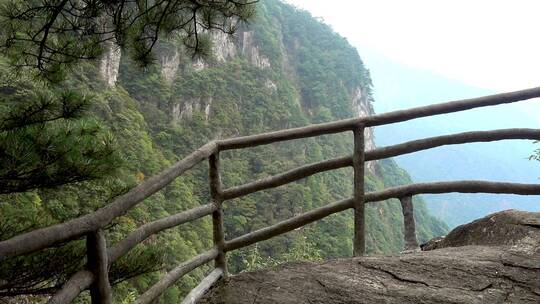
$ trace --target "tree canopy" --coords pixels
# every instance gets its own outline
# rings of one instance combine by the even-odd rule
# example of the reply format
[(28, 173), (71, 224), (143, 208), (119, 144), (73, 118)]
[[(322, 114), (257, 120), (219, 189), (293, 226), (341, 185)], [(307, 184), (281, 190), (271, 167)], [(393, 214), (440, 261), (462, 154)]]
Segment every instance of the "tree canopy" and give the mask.
[(0, 48), (3, 54), (10, 58), (12, 66), (35, 68), (38, 73), (50, 80), (56, 81), (63, 78), (63, 67), (74, 64), (83, 59), (98, 59), (104, 51), (106, 43), (113, 42), (127, 51), (138, 62), (145, 65), (153, 61), (152, 50), (160, 37), (174, 35), (181, 39), (187, 51), (194, 55), (209, 53), (209, 39), (203, 35), (205, 31), (217, 30), (231, 34), (235, 32), (239, 22), (246, 21), (254, 15), (254, 1), (248, 0), (71, 0), (33, 0), (29, 1), (11, 0), (3, 2), (0, 8)]
[(177, 1), (155, 0), (142, 1), (116, 0), (35, 0), (29, 1), (11, 0), (0, 3), (0, 52), (4, 57), (0, 86), (3, 98), (0, 104), (0, 161), (3, 165), (0, 171), (0, 194), (20, 192), (38, 188), (51, 187), (87, 180), (112, 172), (119, 160), (115, 152), (114, 139), (97, 120), (88, 118), (86, 114), (91, 104), (91, 94), (79, 91), (64, 82), (74, 73), (66, 73), (79, 62), (99, 59), (107, 48), (119, 46), (140, 65), (149, 65), (153, 60), (153, 48), (160, 37), (174, 37), (180, 39), (187, 52), (193, 55), (206, 55), (212, 47), (206, 34), (210, 31), (217, 30), (230, 34), (234, 33), (239, 23), (247, 21), (253, 16), (255, 1), (243, 0), (181, 0)]

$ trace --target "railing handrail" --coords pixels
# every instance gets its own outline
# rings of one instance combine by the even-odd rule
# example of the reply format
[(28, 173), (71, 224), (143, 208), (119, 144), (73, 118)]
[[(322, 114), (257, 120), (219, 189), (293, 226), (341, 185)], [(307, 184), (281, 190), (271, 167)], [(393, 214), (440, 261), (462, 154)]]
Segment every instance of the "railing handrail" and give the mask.
[[(61, 291), (51, 298), (50, 303), (67, 303), (94, 282), (92, 296), (102, 296), (107, 302), (110, 297), (106, 289), (109, 284), (103, 272), (106, 267), (151, 235), (213, 213), (214, 225), (214, 242), (217, 247), (177, 267), (176, 278), (215, 258), (217, 270), (205, 280), (205, 284), (227, 274), (225, 253), (286, 232), (346, 209), (355, 208), (355, 255), (362, 255), (365, 249), (363, 212), (365, 203), (392, 198), (400, 198), (403, 209), (408, 208), (408, 217), (412, 216), (411, 195), (430, 193), (463, 192), (507, 193), (530, 195), (540, 194), (540, 185), (478, 181), (458, 181), (407, 185), (363, 194), (364, 162), (410, 153), (445, 145), (513, 139), (527, 139), (540, 140), (540, 129), (508, 129), (468, 132), (421, 139), (367, 151), (364, 148), (364, 128), (424, 117), (461, 111), (475, 108), (515, 102), (540, 96), (540, 87), (530, 89), (456, 101), (315, 125), (215, 141), (206, 144), (169, 168), (152, 177), (97, 211), (65, 222), (25, 233), (0, 242), (0, 261), (5, 258), (25, 254), (88, 235), (88, 248), (95, 248), (96, 252), (89, 255), (89, 262), (94, 263), (90, 270), (81, 270), (71, 277), (64, 285)], [(258, 191), (276, 187), (314, 174), (348, 166), (354, 167), (354, 197), (318, 208), (265, 228), (260, 229), (228, 241), (224, 240), (222, 202)], [(244, 148), (281, 141), (335, 133), (353, 130), (355, 147), (353, 155), (302, 166), (280, 174), (246, 184), (222, 190), (219, 172), (219, 151)], [(126, 236), (123, 240), (108, 249), (105, 245), (101, 230), (114, 219), (122, 215), (149, 196), (162, 189), (183, 173), (205, 159), (210, 159), (210, 182), (213, 202), (205, 205), (145, 224)], [(148, 303), (174, 282), (169, 274), (141, 298), (139, 303)], [(405, 225), (414, 229), (414, 220)], [(415, 232), (408, 230), (409, 239)]]
[(314, 136), (351, 130), (362, 121), (371, 126), (408, 120), (421, 117), (457, 112), (474, 108), (510, 103), (533, 98), (540, 97), (540, 87), (529, 89), (449, 102), (397, 111), (365, 117), (349, 119), (297, 128), (210, 142), (186, 157), (168, 169), (144, 182), (118, 198), (108, 205), (92, 213), (63, 223), (32, 231), (0, 242), (0, 261), (6, 257), (24, 254), (43, 249), (56, 243), (67, 241), (108, 225), (115, 218), (124, 214), (138, 203), (163, 188), (180, 175), (215, 152), (230, 149), (266, 144), (280, 141)]
[(540, 97), (540, 87), (491, 95), (441, 103), (401, 110), (393, 111), (381, 114), (348, 119), (332, 122), (317, 124), (301, 127), (233, 138), (218, 141), (219, 151), (251, 147), (282, 141), (316, 136), (354, 130), (358, 125), (363, 124), (367, 127), (377, 126), (407, 121), (413, 119), (450, 113), (463, 111), (475, 108), (491, 106), (512, 103), (529, 99)]
[(143, 182), (126, 193), (117, 198), (111, 203), (89, 214), (58, 224), (28, 232), (0, 242), (0, 261), (7, 257), (20, 255), (43, 249), (58, 243), (68, 241), (82, 236), (87, 233), (104, 227), (109, 224), (114, 219), (124, 214), (146, 198), (165, 187), (176, 178), (215, 152), (217, 146), (215, 142), (210, 142), (189, 155), (169, 168)]
[[(498, 129), (500, 130), (466, 132), (448, 135), (439, 136), (410, 141), (394, 145), (374, 149), (365, 152), (365, 161), (372, 161), (412, 153), (432, 148), (448, 145), (452, 145), (475, 142), (484, 142), (517, 139), (540, 140), (540, 129)], [(229, 188), (223, 190), (223, 197), (228, 200), (240, 197), (255, 192), (280, 186), (318, 173), (346, 167), (353, 165), (353, 155), (348, 155), (301, 166), (273, 176), (268, 177), (241, 185)]]

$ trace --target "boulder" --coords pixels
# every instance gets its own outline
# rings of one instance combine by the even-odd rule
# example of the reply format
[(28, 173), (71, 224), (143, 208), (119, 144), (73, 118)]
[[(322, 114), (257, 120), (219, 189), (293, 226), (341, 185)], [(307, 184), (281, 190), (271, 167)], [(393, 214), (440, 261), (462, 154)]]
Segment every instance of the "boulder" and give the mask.
[(457, 227), (450, 232), (447, 236), (433, 239), (420, 246), (423, 251), (432, 250), (440, 248), (465, 246), (470, 245), (502, 246), (506, 245), (510, 246), (517, 245), (525, 246), (530, 243), (537, 243), (540, 239), (540, 212), (528, 212), (516, 210), (505, 210)]
[(245, 304), (294, 303), (317, 304), (358, 303), (525, 303), (540, 303), (540, 237), (539, 233), (540, 214), (511, 210), (498, 213), (457, 228), (439, 242), (433, 242), (429, 251), (419, 251), (406, 254), (386, 256), (372, 256), (328, 261), (320, 263), (306, 262), (287, 263), (274, 268), (238, 274), (220, 282), (198, 303), (211, 304)]

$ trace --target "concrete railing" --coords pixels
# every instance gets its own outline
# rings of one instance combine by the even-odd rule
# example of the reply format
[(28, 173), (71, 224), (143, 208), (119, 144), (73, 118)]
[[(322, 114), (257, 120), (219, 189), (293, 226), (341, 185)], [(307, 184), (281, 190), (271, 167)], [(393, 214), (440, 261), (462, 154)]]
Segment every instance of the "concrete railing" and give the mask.
[[(112, 293), (107, 274), (111, 264), (134, 247), (152, 235), (208, 215), (212, 215), (214, 248), (198, 255), (172, 269), (159, 281), (137, 299), (137, 303), (150, 303), (158, 297), (169, 287), (190, 271), (213, 260), (216, 268), (186, 297), (183, 303), (194, 303), (220, 278), (227, 275), (226, 253), (290, 231), (335, 213), (350, 209), (354, 209), (354, 256), (365, 254), (365, 230), (364, 209), (366, 203), (395, 198), (400, 199), (404, 217), (405, 250), (418, 248), (414, 224), (412, 197), (419, 194), (456, 192), (469, 193), (504, 193), (526, 195), (540, 195), (540, 185), (478, 181), (462, 181), (415, 184), (391, 188), (375, 192), (364, 193), (364, 162), (391, 157), (446, 145), (516, 139), (540, 140), (540, 129), (507, 129), (488, 131), (468, 132), (422, 139), (365, 151), (364, 128), (405, 121), (417, 118), (515, 102), (540, 97), (540, 87), (526, 90), (444, 103), (375, 115), (249, 136), (213, 141), (203, 146), (168, 169), (144, 182), (97, 211), (63, 223), (28, 232), (0, 242), (0, 260), (37, 251), (83, 237), (87, 240), (87, 267), (75, 273), (49, 301), (49, 303), (69, 303), (82, 291), (89, 289), (93, 303), (111, 303)], [(277, 187), (317, 173), (352, 166), (354, 173), (354, 194), (352, 198), (326, 205), (272, 225), (230, 240), (225, 240), (222, 205), (228, 200), (244, 196), (254, 192)], [(247, 148), (276, 142), (342, 132), (353, 132), (354, 150), (351, 155), (307, 165), (270, 177), (227, 189), (222, 189), (219, 153), (225, 150)], [(130, 233), (121, 241), (108, 248), (103, 229), (112, 221), (125, 213), (151, 195), (162, 189), (179, 176), (203, 160), (209, 160), (209, 179), (212, 202), (171, 216), (147, 223)]]

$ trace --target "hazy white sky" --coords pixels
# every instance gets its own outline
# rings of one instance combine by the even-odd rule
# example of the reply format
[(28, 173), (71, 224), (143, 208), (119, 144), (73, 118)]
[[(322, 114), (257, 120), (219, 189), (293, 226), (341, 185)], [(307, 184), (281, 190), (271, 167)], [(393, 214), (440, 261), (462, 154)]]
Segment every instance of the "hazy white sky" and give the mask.
[(286, 0), (287, 2), (311, 12), (314, 16), (323, 18), (326, 23), (331, 25), (335, 31), (344, 36), (361, 51), (361, 47), (367, 47), (397, 62), (428, 70), (473, 86), (501, 91), (516, 90), (540, 85), (540, 0), (402, 0)]

